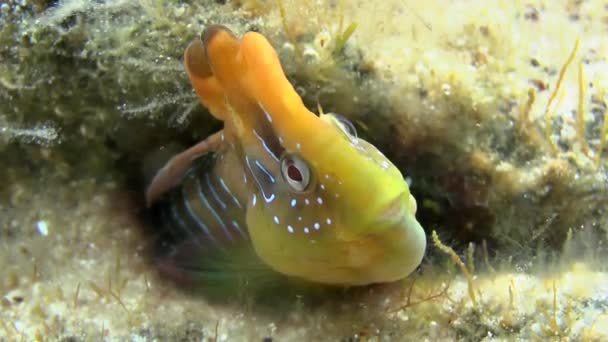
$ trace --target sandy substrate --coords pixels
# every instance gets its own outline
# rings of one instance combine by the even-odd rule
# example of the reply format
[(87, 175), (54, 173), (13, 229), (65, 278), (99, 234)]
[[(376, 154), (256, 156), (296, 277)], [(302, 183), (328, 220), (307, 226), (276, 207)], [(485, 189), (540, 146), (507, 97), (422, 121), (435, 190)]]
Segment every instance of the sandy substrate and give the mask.
[[(14, 217), (11, 223), (23, 229), (26, 235), (11, 243), (2, 240), (3, 287), (7, 289), (3, 294), (0, 334), (9, 340), (52, 340), (73, 336), (80, 340), (144, 340), (185, 338), (190, 341), (216, 337), (220, 340), (260, 340), (268, 336), (278, 340), (334, 340), (357, 336), (374, 339), (423, 337), (429, 339), (485, 339), (514, 337), (534, 339), (577, 337), (592, 340), (608, 337), (608, 274), (594, 271), (579, 262), (551, 275), (538, 276), (522, 271), (485, 272), (474, 279), (475, 305), (471, 298), (467, 281), (453, 270), (447, 272), (425, 264), (423, 272), (387, 289), (373, 288), (359, 293), (351, 300), (329, 299), (314, 307), (300, 304), (295, 296), (283, 309), (267, 311), (245, 301), (238, 305), (209, 304), (204, 297), (191, 295), (159, 279), (143, 258), (139, 223), (133, 219), (133, 206), (125, 195), (107, 185), (99, 185), (90, 189), (105, 189), (86, 200), (70, 203), (67, 198), (49, 207), (50, 196), (36, 196), (28, 200), (33, 206), (49, 208), (38, 212), (35, 218)], [(79, 190), (86, 184), (73, 184)]]

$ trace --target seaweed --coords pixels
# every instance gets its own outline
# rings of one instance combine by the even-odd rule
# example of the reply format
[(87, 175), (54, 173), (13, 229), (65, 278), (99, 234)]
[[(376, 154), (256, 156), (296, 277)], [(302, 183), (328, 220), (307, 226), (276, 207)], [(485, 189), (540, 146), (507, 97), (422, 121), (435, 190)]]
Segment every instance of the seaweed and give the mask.
[[(474, 306), (478, 304), (476, 294), (477, 290), (474, 283), (473, 279), (474, 269), (472, 260), (468, 260), (470, 267), (468, 268), (458, 255), (453, 249), (446, 245), (442, 243), (437, 234), (436, 231), (432, 231), (432, 237), (433, 241), (436, 247), (444, 253), (448, 255), (451, 259), (459, 268), (465, 277), (467, 281), (468, 285), (468, 290), (469, 296)], [(469, 253), (469, 259), (472, 259), (472, 252)], [(472, 247), (470, 250), (472, 251)]]

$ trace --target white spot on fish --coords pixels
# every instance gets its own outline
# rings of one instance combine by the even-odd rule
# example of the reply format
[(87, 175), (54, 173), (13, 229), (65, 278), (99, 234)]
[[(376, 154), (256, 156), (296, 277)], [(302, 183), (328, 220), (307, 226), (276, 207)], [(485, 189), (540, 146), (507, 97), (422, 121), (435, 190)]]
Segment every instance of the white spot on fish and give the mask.
[(326, 218), (326, 222), (329, 226), (332, 222), (333, 221), (329, 218)]
[(319, 230), (320, 228), (320, 224), (317, 222), (315, 222), (313, 226), (315, 230)]
[(255, 206), (257, 201), (257, 198), (255, 193), (254, 192), (252, 199), (252, 205)]
[(295, 207), (297, 205), (297, 201), (296, 199), (292, 199), (290, 203), (291, 207)]
[(324, 184), (320, 184), (320, 188), (321, 190), (325, 190), (325, 188)]
[(309, 199), (307, 197), (304, 202), (305, 202), (306, 205), (309, 205), (310, 203)]
[(298, 216), (298, 221), (302, 221), (303, 220), (302, 216)]
[(287, 229), (290, 233), (294, 233), (294, 230), (292, 226), (290, 224), (289, 226), (288, 224)]
[(281, 223), (279, 221), (279, 218), (276, 216), (273, 217), (275, 223), (277, 224)]
[(304, 233), (306, 234), (310, 234), (308, 233), (310, 232), (308, 227), (305, 227), (304, 229)]
[(275, 198), (275, 194), (273, 194), (275, 193), (271, 194), (269, 198), (265, 198), (266, 203), (271, 203)]
[(258, 102), (258, 106), (261, 108), (264, 113), (266, 117), (269, 122), (272, 122), (272, 118), (268, 112), (260, 102)]
[(321, 197), (317, 197), (317, 203), (320, 205), (324, 204), (323, 203), (323, 199)]

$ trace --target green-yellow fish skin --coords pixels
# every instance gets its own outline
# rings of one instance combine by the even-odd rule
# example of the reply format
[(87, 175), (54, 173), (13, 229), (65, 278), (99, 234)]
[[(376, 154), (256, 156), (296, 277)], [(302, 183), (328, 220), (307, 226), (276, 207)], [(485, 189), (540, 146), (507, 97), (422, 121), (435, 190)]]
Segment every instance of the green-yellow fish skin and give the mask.
[(307, 109), (285, 76), (275, 50), (262, 35), (251, 31), (239, 39), (223, 26), (213, 25), (204, 31), (200, 40), (195, 40), (185, 51), (185, 62), (187, 73), (202, 102), (214, 116), (224, 122), (224, 130), (173, 159), (152, 182), (147, 194), (149, 203), (178, 182), (180, 176), (197, 155), (212, 152), (222, 156), (212, 172), (227, 183), (233, 195), (243, 205), (245, 225), (255, 252), (264, 263), (280, 273), (317, 283), (348, 286), (396, 281), (407, 276), (421, 263), (426, 247), (425, 232), (415, 217), (416, 203), (400, 171), (370, 143), (356, 136), (348, 122), (333, 114), (316, 115)]

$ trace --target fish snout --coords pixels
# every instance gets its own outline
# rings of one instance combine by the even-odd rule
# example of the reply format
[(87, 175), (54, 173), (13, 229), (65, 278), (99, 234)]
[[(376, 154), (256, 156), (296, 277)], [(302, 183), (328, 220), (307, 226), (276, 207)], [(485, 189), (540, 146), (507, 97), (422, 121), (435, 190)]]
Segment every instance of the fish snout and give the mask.
[(416, 207), (415, 201), (409, 192), (404, 192), (384, 206), (375, 222), (377, 237), (387, 258), (384, 262), (386, 275), (387, 279), (399, 279), (404, 277), (415, 269), (421, 262), (426, 250), (426, 238), (425, 231), (415, 217)]
[(376, 222), (380, 227), (390, 227), (402, 225), (406, 215), (415, 216), (417, 208), (416, 200), (414, 198), (409, 192), (403, 192), (395, 198), (381, 208), (377, 217)]

